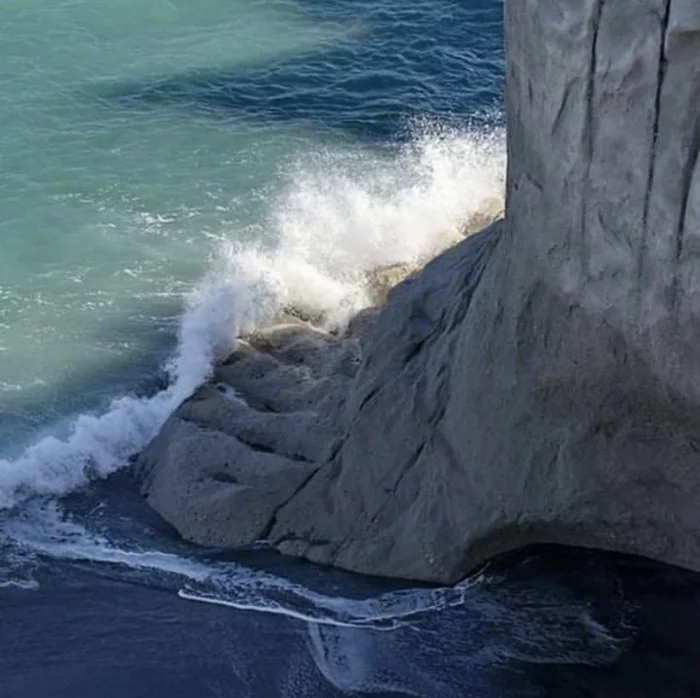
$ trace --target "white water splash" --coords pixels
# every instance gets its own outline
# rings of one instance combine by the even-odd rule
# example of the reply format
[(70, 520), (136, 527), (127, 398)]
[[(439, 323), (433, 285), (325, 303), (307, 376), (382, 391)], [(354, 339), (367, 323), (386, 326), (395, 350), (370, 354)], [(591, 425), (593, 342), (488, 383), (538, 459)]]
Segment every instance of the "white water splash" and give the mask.
[(12, 507), (32, 496), (59, 496), (113, 472), (147, 444), (175, 408), (210, 376), (213, 364), (233, 349), (236, 336), (271, 321), (282, 306), (289, 304), (324, 315), (330, 324), (342, 323), (368, 303), (364, 286), (367, 271), (382, 265), (422, 259), (436, 253), (453, 239), (462, 221), (503, 196), (505, 163), (503, 132), (434, 132), (421, 135), (401, 152), (391, 157), (357, 153), (321, 153), (291, 172), (289, 187), (271, 205), (265, 229), (276, 245), (267, 247), (225, 243), (209, 274), (191, 296), (180, 326), (178, 348), (165, 368), (170, 379), (169, 387), (151, 397), (122, 396), (114, 400), (103, 415), (84, 414), (75, 420), (66, 440), (48, 436), (30, 447), (16, 460), (0, 460), (0, 509)]

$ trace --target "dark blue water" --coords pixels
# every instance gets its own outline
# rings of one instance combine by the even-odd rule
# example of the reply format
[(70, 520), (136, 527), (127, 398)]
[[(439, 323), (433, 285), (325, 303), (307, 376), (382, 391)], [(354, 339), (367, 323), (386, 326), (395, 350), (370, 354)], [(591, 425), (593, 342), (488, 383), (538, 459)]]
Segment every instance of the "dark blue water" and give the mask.
[(412, 121), (431, 119), (445, 126), (463, 127), (466, 121), (492, 123), (503, 113), (502, 82), (504, 56), (501, 0), (420, 0), (409, 4), (390, 0), (297, 0), (294, 4), (301, 7), (307, 17), (326, 26), (357, 27), (343, 37), (291, 59), (284, 58), (247, 68), (206, 70), (202, 68), (145, 81), (110, 84), (100, 89), (100, 97), (117, 108), (183, 108), (191, 114), (221, 120), (246, 119), (264, 129), (277, 122), (303, 124), (317, 131), (340, 134), (353, 141), (387, 145), (409, 136)]
[[(166, 575), (135, 573), (122, 566), (45, 559), (34, 577), (40, 590), (7, 589), (0, 591), (0, 695), (4, 698), (104, 698), (315, 697), (356, 695), (493, 698), (523, 697), (602, 698), (668, 697), (691, 698), (700, 694), (700, 645), (695, 620), (700, 612), (700, 594), (697, 576), (631, 559), (560, 548), (529, 549), (490, 566), (487, 580), (475, 583), (459, 606), (416, 613), (394, 627), (344, 627), (329, 623), (310, 623), (281, 615), (185, 601)], [(260, 552), (238, 555), (236, 560), (253, 571), (273, 575), (351, 598), (385, 595), (392, 587), (384, 583), (302, 565)]]
[[(700, 581), (697, 575), (631, 558), (559, 548), (529, 549), (495, 562), (455, 589), (433, 589), (366, 579), (289, 560), (261, 550), (229, 555), (188, 547), (140, 501), (127, 470), (53, 502), (29, 498), (0, 519), (0, 698), (302, 698), (369, 695), (432, 698), (644, 698), (700, 696)], [(430, 122), (458, 130), (503, 121), (502, 0), (297, 0), (260, 3), (280, 14), (292, 9), (337, 39), (309, 43), (309, 47), (246, 63), (162, 61), (137, 76), (82, 81), (72, 94), (82, 105), (91, 104), (107, 119), (134, 125), (122, 148), (150, 152), (135, 134), (142, 115), (172, 124), (233, 133), (245, 121), (246, 137), (293, 133), (302, 141), (313, 133), (314, 148), (336, 143), (390, 152), (412, 137), (417, 123)], [(198, 174), (185, 137), (179, 136), (162, 153), (173, 166), (180, 148), (189, 165), (178, 177), (178, 195), (197, 186)], [(169, 17), (167, 3), (153, 3), (153, 11)], [(258, 22), (255, 44), (266, 43)], [(260, 165), (254, 174), (258, 179), (271, 169)], [(166, 191), (171, 178), (164, 175), (159, 185)], [(225, 15), (225, 0), (215, 5)]]

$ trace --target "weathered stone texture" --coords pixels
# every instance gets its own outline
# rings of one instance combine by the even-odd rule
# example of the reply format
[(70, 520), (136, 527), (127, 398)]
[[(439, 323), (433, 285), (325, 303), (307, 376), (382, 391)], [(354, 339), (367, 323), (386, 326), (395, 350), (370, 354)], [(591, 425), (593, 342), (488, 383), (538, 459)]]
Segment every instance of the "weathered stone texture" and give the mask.
[(188, 538), (205, 544), (238, 545), (265, 538), (284, 552), (361, 572), (453, 583), (489, 556), (532, 542), (559, 542), (635, 553), (700, 570), (700, 5), (693, 0), (510, 0), (506, 2), (509, 171), (505, 220), (451, 249), (393, 290), (382, 312), (367, 312), (344, 338), (278, 329), (220, 369), (217, 379), (239, 391), (244, 403), (206, 386), (181, 408), (140, 459), (139, 470), (148, 500)]

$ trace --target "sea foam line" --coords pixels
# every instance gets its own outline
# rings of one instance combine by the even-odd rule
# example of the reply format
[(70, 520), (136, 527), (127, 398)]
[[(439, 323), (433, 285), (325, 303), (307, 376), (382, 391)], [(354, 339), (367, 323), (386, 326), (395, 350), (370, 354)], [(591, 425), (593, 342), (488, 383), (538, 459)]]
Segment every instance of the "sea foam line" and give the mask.
[(161, 581), (163, 574), (176, 578), (170, 583), (180, 598), (248, 611), (284, 616), (309, 623), (345, 627), (369, 627), (379, 630), (392, 630), (418, 614), (444, 610), (464, 604), (469, 589), (484, 582), (485, 577), (480, 575), (454, 587), (391, 591), (361, 599), (352, 599), (326, 594), (263, 571), (251, 569), (233, 562), (210, 562), (160, 551), (123, 548), (65, 516), (56, 502), (41, 506), (32, 506), (26, 514), (6, 522), (2, 542), (15, 544), (25, 553), (19, 557), (23, 566), (36, 566), (38, 554), (55, 559), (114, 565), (144, 573), (143, 582), (149, 584), (149, 575), (156, 574)]

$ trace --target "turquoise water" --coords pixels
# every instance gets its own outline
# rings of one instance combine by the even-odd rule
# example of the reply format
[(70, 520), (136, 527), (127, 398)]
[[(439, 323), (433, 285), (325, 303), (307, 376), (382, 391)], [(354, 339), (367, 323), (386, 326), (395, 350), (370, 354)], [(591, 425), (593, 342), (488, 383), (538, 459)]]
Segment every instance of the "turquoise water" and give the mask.
[[(3, 3), (0, 13), (0, 439), (0, 507), (34, 491), (60, 493), (117, 467), (149, 438), (175, 404), (206, 376), (212, 361), (231, 347), (235, 332), (268, 320), (284, 302), (315, 307), (337, 324), (366, 302), (362, 287), (363, 272), (376, 265), (426, 256), (440, 248), (468, 214), (502, 193), (505, 156), (501, 131), (501, 2), (288, 0), (171, 1), (38, 0)], [(159, 375), (170, 380), (170, 389), (149, 398)]]

